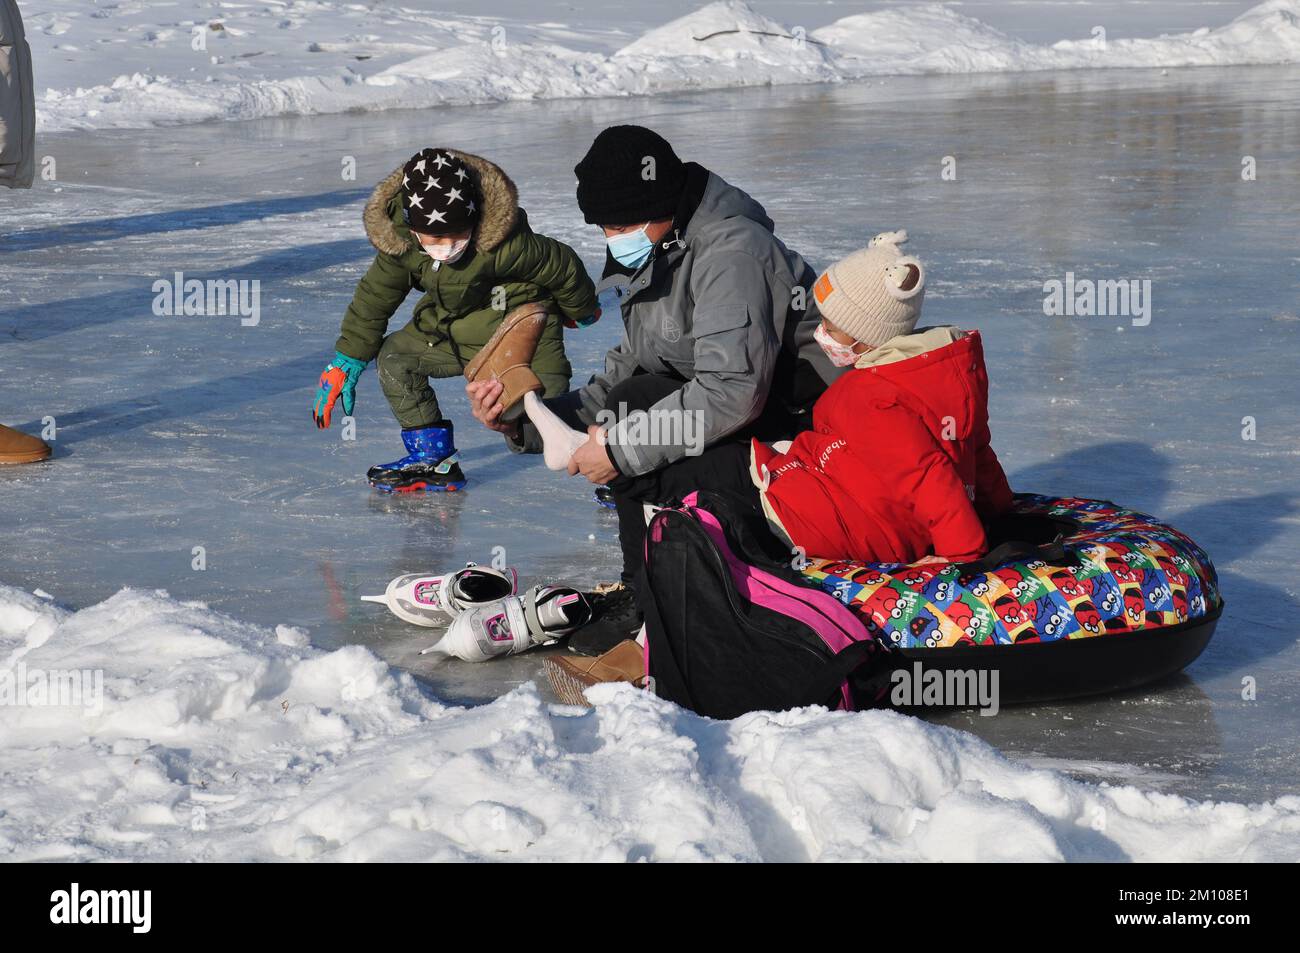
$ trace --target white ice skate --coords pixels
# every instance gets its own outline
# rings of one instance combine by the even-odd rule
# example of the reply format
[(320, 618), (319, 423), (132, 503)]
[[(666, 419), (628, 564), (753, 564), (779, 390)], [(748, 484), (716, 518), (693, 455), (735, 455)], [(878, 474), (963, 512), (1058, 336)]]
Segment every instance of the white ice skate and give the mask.
[(420, 653), (453, 657), (472, 662), (486, 661), (494, 657), (520, 653), (534, 647), (552, 642), (590, 620), (592, 611), (585, 597), (576, 589), (559, 586), (535, 586), (523, 596), (509, 596), (487, 605), (475, 606), (459, 614), (441, 640)]
[(423, 627), (445, 627), (450, 625), (459, 614), (473, 607), (495, 602), (517, 592), (517, 573), (512, 569), (501, 571), (468, 563), (464, 569), (442, 574), (406, 574), (391, 580), (383, 596), (361, 596), (363, 601), (385, 604), (393, 614), (404, 621)]

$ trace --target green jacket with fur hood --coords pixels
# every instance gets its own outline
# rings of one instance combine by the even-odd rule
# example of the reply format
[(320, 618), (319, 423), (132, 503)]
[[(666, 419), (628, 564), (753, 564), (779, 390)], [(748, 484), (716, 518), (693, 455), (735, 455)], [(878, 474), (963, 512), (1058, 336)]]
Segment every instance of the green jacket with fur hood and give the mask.
[[(377, 356), (391, 318), (412, 289), (419, 288), (425, 293), (414, 308), (413, 327), (435, 344), (447, 343), (457, 353), (462, 345), (469, 349), (464, 361), (487, 342), (506, 312), (529, 301), (552, 301), (566, 318), (578, 319), (593, 315), (597, 306), (593, 284), (576, 252), (564, 243), (534, 233), (518, 203), (516, 186), (500, 168), (484, 158), (456, 150), (442, 149), (466, 162), (476, 175), (483, 207), (466, 253), (454, 263), (436, 263), (424, 253), (404, 222), (400, 198), (401, 167), (379, 183), (367, 203), (363, 218), (368, 239), (379, 252), (360, 282), (344, 317), (336, 350), (367, 363)], [(558, 317), (550, 319), (544, 337), (561, 337), (562, 329)], [(543, 372), (568, 374), (568, 367), (540, 368)]]

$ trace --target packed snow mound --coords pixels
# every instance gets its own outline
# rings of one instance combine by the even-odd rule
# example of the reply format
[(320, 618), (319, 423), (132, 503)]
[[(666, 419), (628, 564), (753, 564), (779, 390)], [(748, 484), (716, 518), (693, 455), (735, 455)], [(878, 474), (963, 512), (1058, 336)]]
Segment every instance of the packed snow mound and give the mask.
[(971, 72), (1014, 68), (1013, 63), (1027, 63), (1034, 46), (1014, 39), (992, 27), (942, 4), (894, 9), (846, 17), (814, 32), (812, 37), (834, 49), (840, 58), (873, 62), (862, 66), (869, 69), (890, 63), (900, 71), (920, 70), (922, 62), (934, 64), (930, 69), (940, 72)]
[(1117, 38), (1100, 34), (1083, 39), (1066, 39), (1046, 47), (1024, 43), (941, 3), (849, 16), (811, 34), (836, 52), (839, 71), (847, 78), (883, 72), (908, 73), (963, 73), (1059, 69), (1169, 67), (1291, 63), (1300, 61), (1300, 0), (1267, 0), (1220, 28), (1152, 38)]
[[(593, 712), (546, 705), (531, 684), (481, 708), (446, 707), (360, 646), (319, 652), (297, 628), (257, 628), (162, 594), (127, 590), (77, 613), (0, 585), (0, 799), (0, 859), (441, 860), (467, 859), (666, 860), (1284, 860), (1300, 853), (1300, 796), (1254, 806), (1202, 803), (1125, 787), (1095, 786), (1013, 763), (973, 736), (892, 713), (834, 713), (815, 708), (719, 722), (701, 718), (627, 685), (592, 689)], [(76, 700), (47, 690), (80, 674), (89, 688)]]
[(92, 8), (81, 0), (50, 0), (49, 9), (28, 16), (28, 33), (39, 68), (38, 127), (42, 132), (282, 115), (426, 107), (543, 98), (603, 97), (768, 84), (847, 81), (887, 74), (1300, 63), (1300, 0), (1267, 0), (1221, 27), (1153, 38), (1088, 37), (1045, 46), (1026, 43), (939, 3), (852, 16), (810, 33), (762, 15), (740, 0), (717, 1), (630, 41), (617, 29), (480, 17), (324, 0), (269, 6), (222, 5), (217, 14), (201, 0), (181, 0), (164, 8), (136, 1)]
[(1200, 29), (1187, 34), (1165, 35), (1155, 38), (1111, 38), (1103, 43), (1096, 40), (1064, 40), (1052, 45), (1049, 68), (1156, 66), (1165, 67), (1295, 63), (1300, 60), (1300, 0), (1267, 0), (1218, 29)]
[(791, 27), (758, 13), (740, 0), (721, 0), (653, 30), (619, 50), (609, 61), (621, 72), (617, 81), (621, 92), (643, 94), (684, 89), (839, 81), (843, 78), (832, 63), (833, 56), (824, 44), (809, 38), (803, 28)]
[(803, 27), (791, 27), (755, 11), (741, 0), (721, 0), (649, 32), (617, 52), (617, 57), (641, 57), (648, 60), (677, 61), (696, 59), (734, 64), (742, 60), (751, 60), (771, 66), (796, 71), (813, 71), (826, 68), (831, 57), (823, 44), (809, 39)]

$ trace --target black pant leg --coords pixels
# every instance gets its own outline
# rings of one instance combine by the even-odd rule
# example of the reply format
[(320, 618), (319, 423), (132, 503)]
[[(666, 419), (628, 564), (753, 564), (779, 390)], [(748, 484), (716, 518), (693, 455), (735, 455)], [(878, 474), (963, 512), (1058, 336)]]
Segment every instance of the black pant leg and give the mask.
[[(610, 483), (619, 525), (619, 539), (623, 560), (621, 580), (627, 585), (631, 586), (644, 561), (645, 527), (643, 501), (656, 498), (657, 473), (640, 477), (617, 477)], [(607, 397), (606, 408), (620, 419), (627, 414), (647, 410), (660, 400), (682, 387), (685, 381), (667, 376), (649, 373), (639, 373), (614, 386)]]
[(694, 457), (687, 457), (657, 471), (637, 477), (620, 477), (611, 482), (619, 524), (619, 540), (623, 558), (622, 580), (626, 585), (634, 582), (644, 562), (645, 531), (644, 504), (661, 505), (697, 490), (734, 491), (756, 506), (759, 502), (758, 492), (749, 475), (750, 451), (747, 442), (723, 442)]
[[(610, 484), (619, 521), (619, 540), (623, 559), (622, 582), (633, 585), (644, 562), (645, 524), (643, 504), (661, 505), (700, 489), (736, 492), (757, 505), (758, 496), (749, 474), (749, 441), (747, 431), (712, 446), (695, 456), (688, 456), (658, 470), (638, 476), (617, 476)], [(612, 388), (605, 407), (619, 415), (646, 410), (684, 384), (681, 380), (648, 373), (632, 377)]]

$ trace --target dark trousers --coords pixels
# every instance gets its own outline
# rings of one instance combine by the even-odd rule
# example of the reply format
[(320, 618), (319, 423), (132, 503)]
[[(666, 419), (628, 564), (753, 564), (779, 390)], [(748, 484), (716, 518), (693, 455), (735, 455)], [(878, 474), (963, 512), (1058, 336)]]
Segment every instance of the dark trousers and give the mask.
[[(750, 437), (760, 425), (756, 423), (693, 456), (688, 456), (658, 470), (638, 476), (619, 476), (610, 483), (618, 518), (620, 543), (623, 559), (622, 582), (633, 586), (643, 565), (646, 529), (643, 504), (663, 504), (696, 490), (735, 491), (758, 504), (758, 494), (750, 477)], [(611, 388), (606, 403), (607, 409), (615, 413), (647, 410), (661, 399), (683, 386), (684, 380), (642, 372)]]

